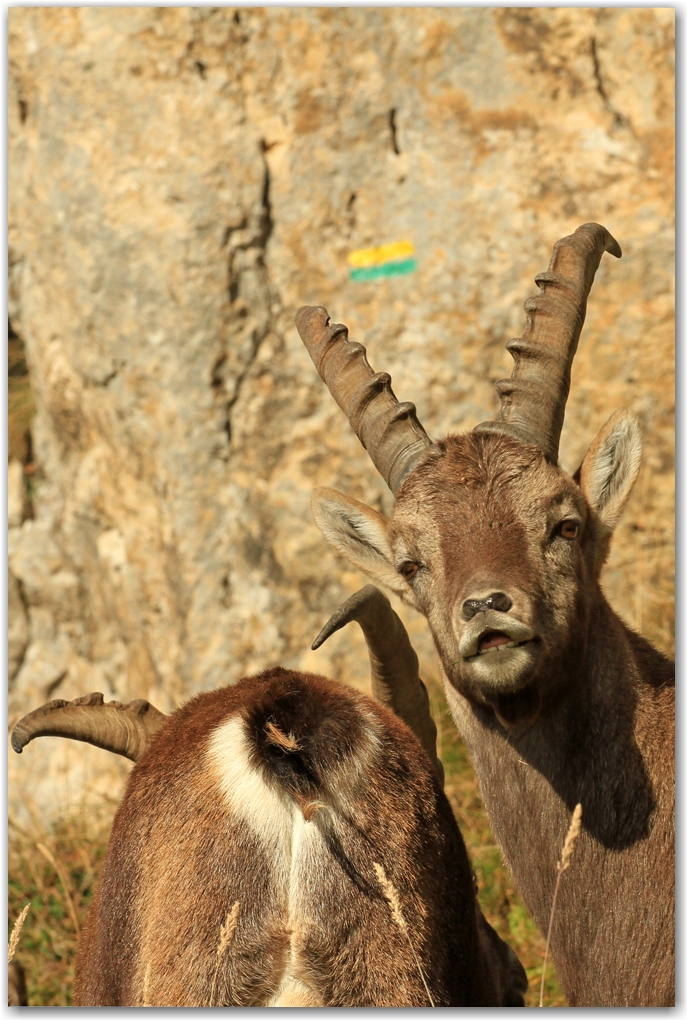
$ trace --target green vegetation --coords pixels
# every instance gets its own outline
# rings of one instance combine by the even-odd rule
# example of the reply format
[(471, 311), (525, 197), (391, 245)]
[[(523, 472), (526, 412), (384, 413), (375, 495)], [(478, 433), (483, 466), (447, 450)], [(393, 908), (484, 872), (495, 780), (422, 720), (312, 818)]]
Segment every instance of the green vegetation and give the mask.
[(26, 970), (28, 1003), (32, 1006), (71, 1006), (74, 969), (79, 935), (105, 853), (108, 827), (85, 820), (65, 820), (39, 840), (10, 821), (8, 863), (9, 935), (16, 919), (28, 901), (31, 905), (21, 933), (15, 957)]

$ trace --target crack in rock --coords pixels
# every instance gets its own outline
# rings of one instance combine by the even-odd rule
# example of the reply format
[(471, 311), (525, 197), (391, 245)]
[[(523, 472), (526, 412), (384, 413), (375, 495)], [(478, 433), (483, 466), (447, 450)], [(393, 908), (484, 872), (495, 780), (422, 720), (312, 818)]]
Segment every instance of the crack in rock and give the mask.
[(613, 116), (614, 122), (614, 126), (632, 128), (629, 119), (614, 107), (611, 101), (603, 81), (599, 57), (597, 47), (596, 38), (592, 37), (590, 41), (590, 47), (596, 84), (596, 90), (602, 99), (607, 110)]
[[(265, 158), (266, 142), (262, 139), (260, 145), (263, 162), (263, 186), (260, 206), (253, 229), (248, 229), (245, 219), (239, 228), (228, 228), (224, 241), (230, 248), (230, 299), (238, 314), (241, 314), (240, 279), (244, 268), (234, 269), (235, 253), (241, 251), (253, 254), (253, 268), (257, 275), (262, 298), (261, 305), (267, 309), (263, 318), (253, 329), (251, 350), (241, 370), (235, 378), (233, 392), (226, 401), (224, 410), (225, 418), (224, 427), (230, 444), (232, 437), (231, 414), (241, 394), (243, 385), (256, 359), (262, 343), (272, 330), (275, 319), (275, 307), (278, 303), (266, 265), (266, 248), (274, 228), (270, 196), (271, 181), (269, 167)], [(226, 360), (226, 354), (222, 354), (215, 364), (212, 377), (212, 386), (218, 389), (223, 383), (220, 369)]]

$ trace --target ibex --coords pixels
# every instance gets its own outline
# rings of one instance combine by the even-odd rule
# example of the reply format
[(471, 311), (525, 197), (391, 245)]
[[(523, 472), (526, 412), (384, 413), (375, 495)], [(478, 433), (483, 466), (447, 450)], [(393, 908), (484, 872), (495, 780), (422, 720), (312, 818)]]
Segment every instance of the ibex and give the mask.
[(674, 665), (621, 621), (604, 598), (599, 579), (613, 533), (640, 467), (641, 443), (637, 420), (624, 409), (610, 416), (572, 478), (558, 466), (558, 449), (573, 359), (584, 320), (588, 294), (604, 250), (620, 258), (619, 244), (599, 224), (586, 224), (555, 245), (548, 271), (535, 277), (541, 293), (526, 302), (527, 322), (523, 337), (506, 344), (516, 363), (511, 378), (495, 384), (502, 403), (497, 418), (433, 443), (417, 419), (413, 404), (397, 402), (387, 374), (372, 372), (361, 344), (348, 342), (346, 326), (331, 323), (324, 307), (304, 307), (296, 314), (297, 327), (314, 364), (396, 498), (389, 518), (331, 489), (317, 490), (312, 501), (317, 524), (334, 548), (426, 617), (439, 655), (449, 705), (472, 758), (490, 821), (516, 882), (539, 927), (547, 931), (561, 846), (575, 805), (583, 804), (583, 828), (572, 865), (561, 884), (550, 947), (570, 1005), (667, 1005), (674, 1001)]
[(9, 961), (8, 966), (8, 1006), (27, 1006), (28, 1004), (25, 972), (23, 966), (15, 959)]
[[(405, 630), (382, 593), (370, 585), (337, 612), (318, 640), (355, 618), (369, 636), (373, 692), (390, 707), (323, 677), (274, 668), (225, 688), (200, 695), (167, 718), (145, 701), (103, 704), (102, 695), (49, 703), (18, 722), (11, 740), (16, 751), (38, 735), (70, 735), (137, 761), (114, 823), (99, 887), (85, 924), (76, 967), (75, 1004), (82, 1006), (347, 1006), (522, 1005), (527, 978), (514, 953), (502, 942), (480, 913), (465, 846), (443, 791), (428, 701)], [(414, 719), (419, 741), (391, 708)], [(398, 696), (389, 689), (389, 676), (401, 682)]]

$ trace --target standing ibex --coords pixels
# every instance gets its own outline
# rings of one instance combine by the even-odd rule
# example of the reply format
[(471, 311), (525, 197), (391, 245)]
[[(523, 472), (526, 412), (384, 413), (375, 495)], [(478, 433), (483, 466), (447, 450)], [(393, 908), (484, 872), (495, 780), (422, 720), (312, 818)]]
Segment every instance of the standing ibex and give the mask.
[[(143, 701), (105, 704), (101, 695), (50, 703), (22, 718), (13, 731), (12, 744), (18, 752), (37, 735), (60, 735), (88, 741), (137, 761), (115, 820), (99, 887), (84, 929), (77, 962), (75, 1003), (84, 1006), (357, 1006), (522, 1005), (527, 979), (513, 952), (498, 937), (478, 910), (467, 852), (441, 785), (442, 770), (435, 753), (435, 730), (413, 651), (400, 621), (381, 592), (369, 585), (336, 613), (318, 640), (355, 618), (369, 637), (373, 693), (390, 708), (327, 678), (275, 668), (195, 698), (168, 718)], [(412, 718), (423, 747), (396, 714)], [(389, 680), (400, 681), (400, 697), (389, 687)]]
[(426, 616), (439, 654), (450, 708), (471, 754), (491, 824), (518, 885), (539, 926), (546, 931), (556, 877), (556, 864), (574, 805), (583, 804), (583, 832), (576, 846), (574, 866), (562, 881), (550, 944), (561, 982), (571, 1005), (668, 1005), (674, 1000), (674, 675), (672, 663), (616, 617), (598, 583), (612, 535), (637, 474), (642, 450), (638, 425), (627, 411), (618, 411), (605, 423), (573, 478), (557, 467), (558, 448), (573, 359), (585, 316), (587, 297), (604, 250), (621, 256), (619, 245), (601, 225), (587, 224), (556, 244), (548, 271), (535, 278), (542, 293), (526, 302), (527, 324), (523, 337), (506, 344), (516, 361), (512, 378), (495, 384), (503, 405), (497, 418), (466, 433), (432, 443), (417, 419), (413, 404), (397, 402), (386, 374), (372, 372), (361, 344), (348, 342), (346, 326), (331, 324), (325, 308), (300, 308), (296, 324), (313, 362), (396, 498), (390, 519), (334, 490), (318, 489), (313, 502), (316, 521), (331, 545)]

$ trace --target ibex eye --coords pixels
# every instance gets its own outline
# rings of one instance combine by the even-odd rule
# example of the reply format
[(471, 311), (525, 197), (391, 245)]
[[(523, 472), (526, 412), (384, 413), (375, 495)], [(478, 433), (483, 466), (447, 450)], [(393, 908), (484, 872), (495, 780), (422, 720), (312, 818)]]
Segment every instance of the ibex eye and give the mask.
[(564, 520), (559, 527), (559, 532), (561, 536), (569, 540), (573, 539), (577, 536), (579, 529), (579, 523), (573, 520)]
[(409, 561), (404, 563), (399, 567), (399, 571), (408, 581), (412, 579), (419, 569), (419, 564), (414, 562)]

